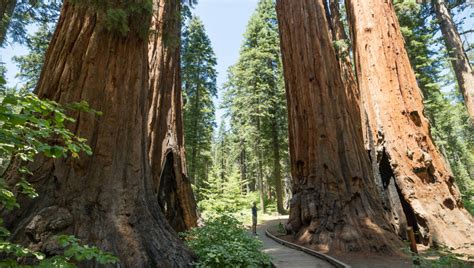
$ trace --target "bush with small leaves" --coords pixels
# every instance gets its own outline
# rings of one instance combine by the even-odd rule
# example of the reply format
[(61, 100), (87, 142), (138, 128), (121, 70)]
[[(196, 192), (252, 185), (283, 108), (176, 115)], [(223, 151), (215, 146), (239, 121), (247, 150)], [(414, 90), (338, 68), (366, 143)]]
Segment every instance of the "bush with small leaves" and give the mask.
[(187, 244), (199, 257), (197, 267), (263, 267), (270, 266), (270, 257), (261, 251), (262, 243), (251, 235), (248, 231), (243, 228), (242, 224), (238, 220), (231, 216), (225, 214), (220, 216), (212, 218), (206, 221), (204, 226), (193, 229), (183, 234)]

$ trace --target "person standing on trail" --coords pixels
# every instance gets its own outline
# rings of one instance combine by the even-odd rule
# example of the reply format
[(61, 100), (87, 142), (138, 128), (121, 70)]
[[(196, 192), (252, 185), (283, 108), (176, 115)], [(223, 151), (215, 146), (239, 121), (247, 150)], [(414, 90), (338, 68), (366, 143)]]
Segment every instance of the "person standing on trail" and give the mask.
[(252, 211), (252, 230), (254, 235), (257, 235), (256, 229), (257, 223), (257, 211), (256, 202), (253, 202)]

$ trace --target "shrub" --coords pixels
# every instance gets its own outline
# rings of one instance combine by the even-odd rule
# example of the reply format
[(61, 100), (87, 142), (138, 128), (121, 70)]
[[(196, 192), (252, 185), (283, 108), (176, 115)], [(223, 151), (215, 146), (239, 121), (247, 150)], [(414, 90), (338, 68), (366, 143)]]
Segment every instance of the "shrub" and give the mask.
[(253, 237), (243, 228), (242, 223), (233, 217), (228, 215), (220, 215), (222, 216), (210, 218), (203, 227), (195, 228), (183, 234), (187, 244), (198, 256), (200, 260), (195, 264), (199, 267), (255, 267), (270, 266), (270, 259), (268, 255), (260, 251), (262, 247), (262, 243)]

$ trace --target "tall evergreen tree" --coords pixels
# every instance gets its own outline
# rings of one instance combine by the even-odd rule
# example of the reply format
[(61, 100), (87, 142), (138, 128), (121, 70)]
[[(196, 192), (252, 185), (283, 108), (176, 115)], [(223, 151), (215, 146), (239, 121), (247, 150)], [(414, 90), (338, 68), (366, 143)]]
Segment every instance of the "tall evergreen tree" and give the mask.
[(209, 38), (205, 32), (204, 25), (198, 17), (192, 17), (184, 33), (182, 53), (182, 73), (184, 104), (184, 128), (186, 155), (188, 166), (189, 175), (194, 181), (199, 199), (199, 189), (205, 185), (205, 181), (211, 167), (211, 157), (210, 153), (212, 140), (212, 135), (215, 124), (215, 107), (212, 99), (217, 96), (217, 90), (216, 81), (217, 73), (215, 69), (216, 65), (216, 58)]
[[(238, 62), (229, 71), (229, 82), (227, 83), (224, 104), (231, 118), (231, 127), (241, 136), (238, 144), (241, 148), (241, 167), (241, 172), (254, 171), (254, 173), (249, 175), (255, 178), (260, 194), (260, 208), (265, 211), (264, 202), (265, 191), (264, 180), (267, 176), (267, 185), (275, 186), (275, 193), (277, 201), (277, 208), (280, 213), (284, 212), (283, 206), (282, 175), (282, 160), (287, 157), (286, 128), (287, 124), (286, 115), (286, 103), (283, 86), (278, 30), (274, 0), (261, 0), (248, 24)], [(272, 156), (268, 159), (264, 157), (267, 155)], [(267, 195), (272, 196), (271, 190)], [(244, 174), (243, 179), (248, 175)]]

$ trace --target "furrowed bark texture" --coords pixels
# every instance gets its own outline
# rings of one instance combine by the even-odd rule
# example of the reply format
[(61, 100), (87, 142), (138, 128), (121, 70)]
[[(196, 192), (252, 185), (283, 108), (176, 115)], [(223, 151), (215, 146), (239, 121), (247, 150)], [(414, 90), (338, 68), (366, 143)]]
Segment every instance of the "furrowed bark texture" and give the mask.
[[(336, 49), (340, 68), (346, 93), (354, 102), (359, 104), (360, 114), (351, 114), (358, 131), (364, 133), (364, 144), (369, 153), (372, 171), (378, 189), (382, 197), (384, 212), (398, 235), (404, 239), (408, 239), (406, 235), (406, 230), (407, 224), (406, 219), (398, 193), (394, 183), (389, 184), (383, 187), (381, 171), (379, 167), (382, 159), (377, 157), (377, 151), (372, 137), (368, 135), (367, 131), (363, 131), (362, 128), (367, 128), (369, 124), (367, 120), (367, 114), (360, 99), (360, 94), (356, 78), (352, 67), (353, 67), (349, 53), (350, 48), (347, 44), (347, 47), (340, 47)], [(340, 13), (338, 0), (329, 0), (329, 4), (325, 6), (332, 35), (332, 39), (337, 42), (342, 40), (349, 41), (342, 22)]]
[(349, 12), (357, 76), (361, 94), (368, 118), (368, 134), (371, 143), (370, 150), (377, 150), (377, 158), (381, 175), (381, 188), (396, 187), (408, 224), (419, 232), (418, 241), (426, 244), (430, 242), (443, 244), (456, 248), (469, 246), (464, 243), (472, 243), (474, 238), (472, 232), (474, 228), (472, 218), (463, 207), (459, 192), (452, 175), (442, 156), (433, 143), (430, 133), (428, 121), (423, 113), (423, 100), (406, 52), (393, 6), (390, 1), (360, 0), (348, 0), (347, 5)]
[(463, 43), (447, 6), (446, 1), (442, 0), (434, 0), (433, 3), (436, 17), (439, 22), (441, 30), (449, 56), (452, 58), (451, 63), (455, 73), (459, 88), (464, 99), (464, 101), (472, 123), (474, 123), (474, 72), (465, 51), (463, 47)]
[(369, 251), (389, 253), (395, 253), (402, 245), (384, 215), (379, 196), (372, 177), (368, 156), (364, 150), (362, 133), (357, 130), (355, 119), (359, 117), (359, 107), (357, 101), (347, 93), (342, 81), (341, 73), (333, 46), (324, 9), (323, 0), (314, 1), (296, 0), (277, 0), (277, 6), (289, 116), (289, 133), (293, 196), (290, 206), (290, 216), (287, 229), (296, 233), (299, 240), (320, 250), (331, 251)]
[[(57, 27), (46, 56), (46, 60), (38, 85), (38, 95), (64, 104), (84, 100), (96, 109), (102, 112), (103, 116), (81, 113), (71, 114), (77, 121), (70, 126), (75, 134), (87, 139), (94, 153), (91, 157), (83, 155), (80, 159), (47, 159), (39, 157), (29, 168), (34, 173), (30, 179), (40, 196), (33, 200), (25, 198), (19, 198), (21, 208), (6, 216), (6, 226), (11, 230), (13, 240), (51, 255), (58, 254), (58, 247), (52, 236), (56, 234), (74, 234), (85, 243), (95, 245), (118, 256), (122, 267), (166, 267), (189, 266), (194, 258), (168, 223), (155, 196), (147, 152), (147, 99), (149, 88), (147, 49), (147, 42), (132, 32), (125, 36), (105, 30), (103, 13), (96, 11), (92, 6), (74, 5), (65, 0)], [(136, 23), (149, 24), (151, 17), (146, 16), (137, 19)], [(96, 266), (90, 262), (87, 267)], [(119, 1), (110, 1), (113, 5)]]
[(155, 188), (161, 206), (168, 220), (175, 230), (181, 232), (197, 225), (197, 209), (190, 181), (186, 174), (182, 120), (182, 99), (180, 75), (180, 33), (181, 29), (180, 14), (180, 1), (168, 0), (155, 0), (155, 10), (152, 22), (152, 34), (149, 44), (150, 84), (148, 130), (149, 145), (148, 150)]

